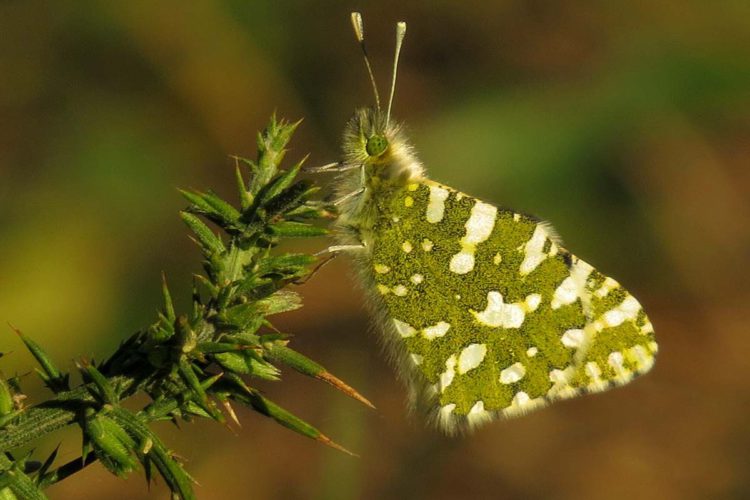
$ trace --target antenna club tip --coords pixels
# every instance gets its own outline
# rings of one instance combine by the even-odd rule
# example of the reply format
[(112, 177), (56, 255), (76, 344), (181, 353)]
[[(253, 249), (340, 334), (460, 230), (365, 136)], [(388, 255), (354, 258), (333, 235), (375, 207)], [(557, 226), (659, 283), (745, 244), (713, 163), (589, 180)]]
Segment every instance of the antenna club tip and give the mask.
[(404, 38), (406, 33), (406, 27), (407, 27), (405, 22), (402, 21), (397, 23), (396, 28), (396, 34), (397, 42), (400, 44)]
[(362, 17), (359, 12), (351, 12), (351, 21), (357, 40), (361, 43), (364, 39), (364, 31)]

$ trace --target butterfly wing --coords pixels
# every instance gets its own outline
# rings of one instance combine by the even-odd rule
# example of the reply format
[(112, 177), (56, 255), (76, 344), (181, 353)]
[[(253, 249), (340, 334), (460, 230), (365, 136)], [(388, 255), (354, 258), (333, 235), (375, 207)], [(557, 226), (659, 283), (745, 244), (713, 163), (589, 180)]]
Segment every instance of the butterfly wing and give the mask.
[(414, 402), (427, 409), (445, 432), (472, 427), (496, 417), (521, 414), (554, 401), (623, 384), (651, 368), (657, 348), (652, 326), (636, 299), (621, 286), (563, 248), (549, 225), (517, 213), (503, 210), (426, 179), (379, 198), (373, 241), (371, 271), (390, 348), (411, 388)]

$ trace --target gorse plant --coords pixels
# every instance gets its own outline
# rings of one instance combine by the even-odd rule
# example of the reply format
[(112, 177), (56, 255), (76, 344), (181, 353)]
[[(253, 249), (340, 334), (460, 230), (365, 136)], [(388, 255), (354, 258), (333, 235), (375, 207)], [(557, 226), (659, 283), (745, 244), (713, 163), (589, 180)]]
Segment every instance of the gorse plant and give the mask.
[[(211, 192), (183, 192), (191, 206), (180, 214), (202, 251), (204, 273), (195, 277), (190, 312), (176, 312), (165, 279), (163, 287), (164, 305), (155, 323), (130, 337), (103, 364), (80, 359), (76, 365), (82, 377), (82, 384), (71, 389), (69, 374), (61, 371), (34, 340), (15, 330), (41, 367), (36, 371), (54, 395), (48, 400), (26, 407), (18, 376), (0, 381), (0, 499), (43, 499), (43, 490), (98, 460), (112, 473), (122, 477), (140, 467), (149, 481), (155, 472), (162, 476), (175, 498), (194, 499), (191, 477), (148, 423), (164, 420), (190, 420), (197, 417), (223, 422), (228, 418), (237, 421), (231, 403), (243, 404), (293, 430), (337, 449), (347, 451), (315, 428), (267, 398), (252, 386), (253, 379), (279, 380), (280, 364), (328, 383), (371, 407), (367, 400), (320, 365), (289, 347), (289, 336), (275, 329), (269, 317), (301, 307), (300, 297), (288, 288), (311, 274), (317, 258), (306, 254), (273, 252), (282, 239), (321, 236), (327, 231), (315, 223), (332, 217), (331, 206), (314, 198), (319, 189), (299, 177), (302, 160), (287, 170), (279, 169), (288, 143), (297, 125), (273, 119), (259, 136), (257, 161), (237, 159), (236, 177), (239, 193), (239, 207), (233, 206)], [(56, 464), (56, 451), (42, 461), (19, 451), (53, 431), (68, 425), (79, 425), (84, 440), (81, 457), (61, 465)], [(137, 394), (146, 394), (150, 400), (139, 412), (125, 408), (120, 402)], [(218, 236), (203, 220), (210, 221), (224, 233)]]

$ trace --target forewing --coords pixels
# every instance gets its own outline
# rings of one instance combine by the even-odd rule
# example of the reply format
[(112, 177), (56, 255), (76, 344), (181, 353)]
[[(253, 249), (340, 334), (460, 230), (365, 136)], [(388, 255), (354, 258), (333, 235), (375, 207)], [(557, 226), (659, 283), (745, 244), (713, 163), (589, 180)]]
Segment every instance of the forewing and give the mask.
[(624, 288), (560, 246), (548, 225), (515, 212), (502, 210), (431, 181), (411, 184), (379, 203), (371, 272), (386, 315), (385, 323), (394, 353), (411, 384), (416, 401), (426, 406), (441, 427), (448, 432), (476, 425), (500, 415), (513, 416), (554, 401), (623, 384), (651, 368), (657, 348), (651, 324), (639, 304)]

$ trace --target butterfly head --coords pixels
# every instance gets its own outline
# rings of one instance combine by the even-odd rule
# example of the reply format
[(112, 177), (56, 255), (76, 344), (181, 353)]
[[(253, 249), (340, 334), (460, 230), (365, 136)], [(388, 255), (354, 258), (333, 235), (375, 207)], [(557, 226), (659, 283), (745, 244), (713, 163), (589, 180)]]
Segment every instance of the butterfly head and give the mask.
[[(364, 30), (361, 15), (355, 12), (351, 17), (355, 35), (362, 49), (366, 68), (370, 78), (375, 99), (375, 107), (358, 109), (347, 126), (344, 135), (344, 151), (347, 163), (364, 165), (366, 167), (386, 167), (390, 165), (397, 165), (414, 162), (410, 160), (410, 149), (399, 131), (400, 127), (392, 122), (390, 118), (395, 86), (399, 55), (406, 29), (406, 24), (402, 22), (397, 23), (396, 30), (396, 43), (390, 92), (386, 111), (381, 110), (379, 93), (368, 57), (364, 42)], [(383, 172), (391, 170), (386, 168), (375, 168), (381, 176)]]
[(376, 158), (384, 154), (388, 147), (388, 141), (384, 134), (374, 134), (368, 137), (365, 145), (365, 149), (370, 158)]
[(397, 129), (387, 123), (385, 115), (377, 109), (371, 108), (363, 108), (357, 110), (347, 125), (344, 136), (344, 152), (349, 162), (373, 165), (387, 161), (393, 143), (397, 142)]

